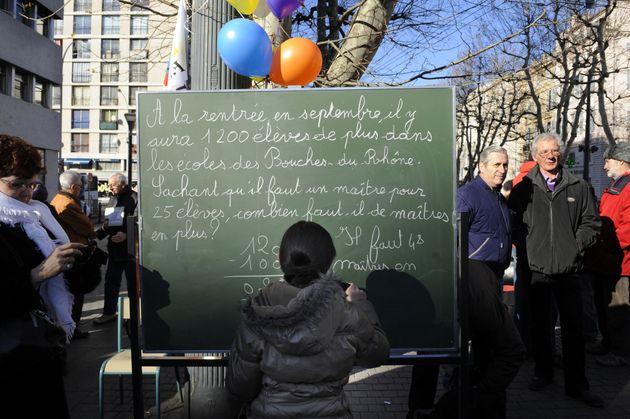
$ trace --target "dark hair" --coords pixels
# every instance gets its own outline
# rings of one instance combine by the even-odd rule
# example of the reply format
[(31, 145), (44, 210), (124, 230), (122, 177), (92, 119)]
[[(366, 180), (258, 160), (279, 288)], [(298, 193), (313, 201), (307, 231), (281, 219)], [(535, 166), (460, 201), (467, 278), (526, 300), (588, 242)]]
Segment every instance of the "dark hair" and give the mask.
[(46, 202), (48, 198), (48, 193), (47, 189), (44, 184), (40, 181), (38, 180), (39, 181), (35, 181), (36, 186), (33, 190), (31, 198), (38, 201), (42, 202)]
[(29, 179), (40, 173), (43, 169), (41, 156), (37, 149), (19, 137), (0, 134), (0, 177), (16, 176), (20, 178)]
[(294, 286), (301, 288), (306, 287), (323, 273), (327, 272), (331, 265), (336, 253), (332, 238), (325, 228), (314, 222), (299, 221), (287, 229), (281, 241), (279, 254), (280, 264), (283, 271), (285, 280)]

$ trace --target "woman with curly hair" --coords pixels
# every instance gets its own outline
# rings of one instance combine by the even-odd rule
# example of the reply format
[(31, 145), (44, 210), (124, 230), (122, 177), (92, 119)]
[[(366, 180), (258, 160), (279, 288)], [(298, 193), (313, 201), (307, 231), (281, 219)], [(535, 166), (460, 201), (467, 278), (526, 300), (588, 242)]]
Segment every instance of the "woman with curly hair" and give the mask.
[[(36, 183), (36, 176), (42, 171), (41, 156), (35, 148), (18, 137), (0, 135), (0, 264), (2, 271), (0, 278), (0, 387), (0, 404), (4, 410), (14, 405), (20, 417), (46, 417), (65, 418), (69, 417), (65, 396), (63, 380), (64, 359), (62, 348), (54, 342), (50, 333), (57, 330), (61, 343), (68, 342), (76, 326), (71, 318), (72, 300), (63, 272), (72, 268), (75, 258), (80, 255), (81, 244), (70, 243), (67, 236), (46, 205), (32, 199), (32, 192)], [(51, 327), (46, 327), (45, 322), (50, 322)]]
[(380, 325), (375, 311), (364, 292), (352, 284), (344, 290), (340, 283), (329, 270), (336, 254), (331, 235), (321, 226), (313, 222), (299, 221), (286, 231), (281, 241), (279, 257), (284, 279), (262, 289), (244, 308), (242, 319), (230, 355), (226, 383), (228, 391), (246, 405), (247, 418), (352, 418), (349, 402), (344, 395), (343, 389), (355, 364), (373, 368), (386, 361), (389, 354), (389, 343)]

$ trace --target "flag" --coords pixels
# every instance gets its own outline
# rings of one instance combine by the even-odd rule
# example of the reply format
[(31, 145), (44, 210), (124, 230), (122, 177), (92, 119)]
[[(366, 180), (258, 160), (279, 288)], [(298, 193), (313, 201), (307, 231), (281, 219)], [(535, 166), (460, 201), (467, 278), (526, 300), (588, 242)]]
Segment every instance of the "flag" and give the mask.
[(187, 45), (187, 30), (186, 26), (187, 20), (187, 16), (185, 0), (180, 0), (174, 36), (173, 37), (171, 52), (167, 66), (166, 74), (164, 80), (164, 90), (178, 90), (187, 89), (188, 80)]

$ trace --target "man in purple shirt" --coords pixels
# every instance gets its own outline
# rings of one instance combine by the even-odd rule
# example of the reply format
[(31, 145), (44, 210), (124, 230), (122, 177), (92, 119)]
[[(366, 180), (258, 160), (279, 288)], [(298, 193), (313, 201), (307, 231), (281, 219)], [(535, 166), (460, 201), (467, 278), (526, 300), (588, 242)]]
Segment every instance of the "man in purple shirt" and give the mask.
[(533, 391), (540, 391), (552, 382), (554, 373), (552, 342), (553, 337), (552, 308), (554, 301), (560, 315), (565, 391), (568, 396), (578, 399), (591, 406), (602, 407), (604, 403), (600, 397), (590, 392), (585, 372), (585, 349), (582, 328), (582, 299), (579, 274), (583, 267), (584, 251), (594, 243), (600, 228), (600, 222), (592, 189), (586, 181), (573, 175), (560, 164), (562, 153), (560, 139), (556, 134), (542, 133), (535, 138), (532, 144), (532, 155), (538, 164), (523, 179), (512, 191), (508, 204), (514, 213), (512, 230), (519, 257), (525, 258), (523, 265), (528, 267), (531, 273), (530, 302), (532, 317), (532, 347), (535, 364), (535, 375), (528, 388)]

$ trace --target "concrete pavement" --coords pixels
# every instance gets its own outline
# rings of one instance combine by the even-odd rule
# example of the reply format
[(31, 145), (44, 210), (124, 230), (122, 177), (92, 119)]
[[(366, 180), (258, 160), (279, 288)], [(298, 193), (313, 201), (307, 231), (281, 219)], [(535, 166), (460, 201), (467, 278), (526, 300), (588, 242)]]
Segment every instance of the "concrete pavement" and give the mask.
[[(607, 368), (596, 365), (592, 355), (587, 355), (587, 373), (593, 390), (604, 398), (607, 406), (602, 409), (592, 408), (564, 395), (561, 369), (556, 370), (555, 383), (539, 393), (530, 391), (526, 387), (533, 373), (533, 362), (527, 361), (510, 387), (508, 393), (508, 419), (553, 419), (593, 418), (630, 419), (630, 366)], [(98, 417), (98, 374), (101, 362), (116, 351), (116, 322), (100, 326), (93, 325), (91, 320), (100, 314), (103, 296), (102, 285), (86, 298), (81, 329), (91, 332), (89, 338), (75, 341), (68, 347), (68, 373), (66, 377), (67, 396), (73, 419), (90, 419)], [(407, 394), (410, 378), (411, 366), (388, 366), (359, 372), (353, 375), (346, 389), (356, 419), (404, 419), (406, 414)], [(105, 380), (105, 418), (132, 418), (131, 377), (123, 378), (123, 404), (120, 403), (118, 379), (110, 377)], [(162, 402), (176, 395), (174, 368), (162, 368)], [(145, 411), (154, 405), (154, 379), (147, 377), (143, 380)], [(173, 411), (162, 413), (162, 418), (171, 419), (187, 417), (180, 403), (175, 403)]]

